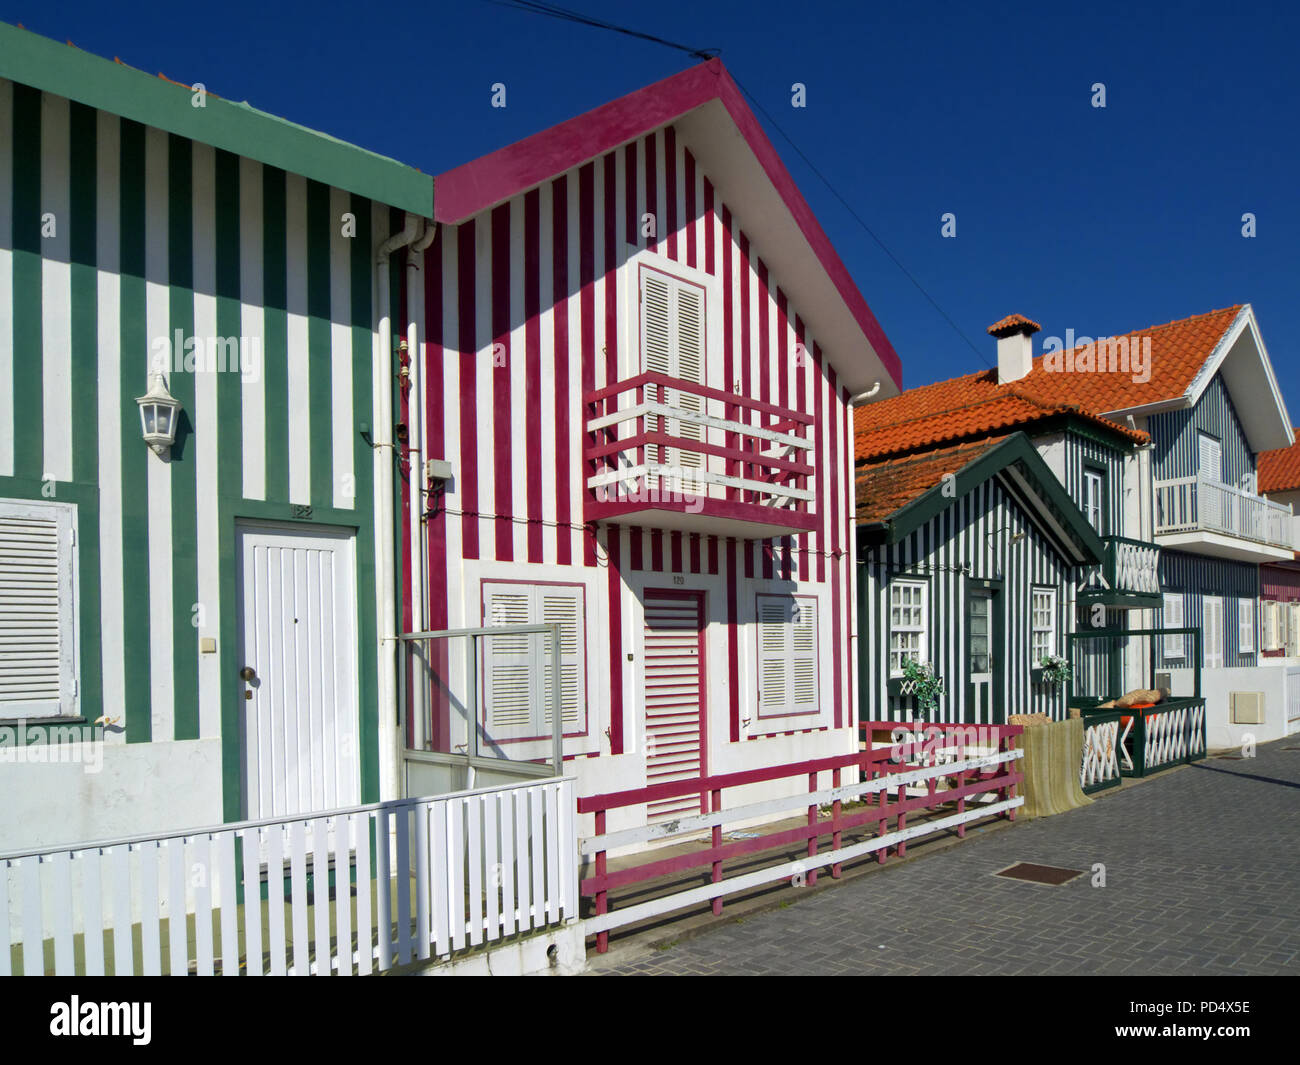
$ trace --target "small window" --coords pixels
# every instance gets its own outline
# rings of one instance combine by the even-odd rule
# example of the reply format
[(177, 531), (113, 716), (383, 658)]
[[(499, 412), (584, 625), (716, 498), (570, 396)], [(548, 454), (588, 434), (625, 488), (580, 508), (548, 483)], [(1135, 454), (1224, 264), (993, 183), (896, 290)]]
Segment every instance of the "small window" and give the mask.
[[(1166, 628), (1180, 628), (1184, 626), (1183, 594), (1165, 593), (1163, 597), (1162, 625)], [(1184, 634), (1165, 634), (1163, 652), (1165, 657), (1171, 659), (1181, 659), (1185, 657), (1184, 642)]]
[(889, 591), (890, 603), (890, 676), (902, 676), (907, 661), (920, 663), (926, 660), (924, 652), (928, 644), (927, 619), (927, 585), (921, 582), (897, 580), (891, 583)]
[(73, 536), (76, 509), (71, 505), (17, 500), (0, 500), (0, 617), (5, 637), (0, 662), (0, 719), (77, 716), (76, 589), (74, 577)]
[(1057, 590), (1053, 588), (1034, 588), (1032, 592), (1032, 668), (1038, 668), (1043, 657), (1057, 654), (1057, 637), (1056, 630), (1057, 608)]
[[(483, 691), (480, 719), (490, 739), (509, 741), (549, 738), (552, 732), (551, 711), (552, 663), (548, 636), (544, 634), (510, 634), (484, 637), (481, 642)], [(560, 695), (562, 726), (565, 735), (586, 731), (584, 588), (571, 585), (536, 585), (506, 582), (483, 583), (484, 626), (560, 624)]]
[(1086, 469), (1083, 475), (1083, 511), (1087, 521), (1099, 534), (1103, 533), (1105, 482), (1104, 472), (1096, 469)]
[(819, 708), (817, 661), (817, 602), (813, 598), (775, 595), (759, 595), (757, 601), (758, 627), (759, 702), (758, 717), (763, 718), (816, 713)]
[(1254, 653), (1255, 647), (1255, 623), (1254, 600), (1249, 598), (1238, 598), (1239, 649), (1239, 654)]

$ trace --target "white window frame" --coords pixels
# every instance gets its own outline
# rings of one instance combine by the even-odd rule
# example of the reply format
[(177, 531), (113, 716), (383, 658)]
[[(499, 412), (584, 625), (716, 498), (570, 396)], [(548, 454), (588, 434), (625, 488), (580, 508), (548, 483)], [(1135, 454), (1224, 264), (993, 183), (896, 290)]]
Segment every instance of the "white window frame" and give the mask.
[[(1163, 596), (1161, 618), (1163, 628), (1182, 628), (1185, 624), (1185, 601), (1183, 593), (1173, 593), (1165, 592)], [(1168, 659), (1186, 659), (1185, 635), (1181, 633), (1167, 634), (1163, 637), (1163, 658)]]
[[(495, 741), (510, 744), (549, 741), (553, 733), (550, 717), (549, 686), (546, 679), (550, 664), (550, 642), (547, 634), (526, 634), (518, 637), (488, 636), (479, 641), (479, 722)], [(538, 583), (506, 579), (483, 579), (480, 592), (484, 627), (502, 624), (522, 624), (535, 625), (544, 623), (542, 603), (545, 596), (559, 594), (577, 601), (577, 630), (571, 652), (564, 651), (565, 637), (561, 634), (561, 669), (563, 673), (566, 658), (576, 658), (576, 707), (571, 718), (561, 706), (563, 736), (567, 738), (587, 734), (590, 713), (587, 701), (587, 589), (583, 583)], [(497, 648), (507, 639), (516, 639), (529, 648), (526, 654), (537, 655), (530, 675), (529, 723), (525, 726), (490, 725), (485, 718), (489, 710), (489, 676), (495, 644)], [(495, 618), (490, 604), (493, 593), (527, 595), (527, 620)]]
[(0, 720), (76, 718), (80, 715), (78, 636), (79, 590), (76, 543), (77, 507), (73, 504), (17, 499), (0, 499), (0, 521), (32, 520), (53, 523), (57, 557), (54, 585), (57, 598), (58, 666), (58, 698), (0, 700)]
[[(1058, 591), (1055, 587), (1033, 586), (1031, 590), (1031, 668), (1038, 669), (1043, 656), (1059, 654), (1058, 630)], [(1040, 620), (1041, 615), (1045, 610), (1047, 617), (1047, 624), (1043, 624)], [(1046, 601), (1046, 607), (1040, 606), (1040, 597)], [(1046, 640), (1040, 640), (1045, 634)]]
[[(820, 677), (818, 666), (819, 642), (818, 619), (818, 600), (813, 596), (774, 594), (759, 594), (756, 598), (756, 630), (758, 674), (758, 719), (765, 721), (775, 718), (813, 715), (821, 712)], [(784, 692), (780, 699), (762, 697), (765, 689), (770, 693), (769, 670), (779, 663), (780, 686)], [(797, 688), (802, 680), (805, 694), (801, 697)], [(779, 617), (781, 629), (772, 628)]]
[(1085, 518), (1095, 531), (1099, 534), (1103, 532), (1106, 475), (1104, 471), (1092, 468), (1084, 468), (1083, 473), (1083, 510)]
[(1255, 600), (1250, 598), (1238, 597), (1238, 627), (1239, 633), (1238, 654), (1252, 654), (1256, 652), (1255, 641)]
[[(890, 677), (903, 677), (903, 655), (922, 664), (928, 661), (929, 633), (928, 594), (930, 585), (925, 581), (900, 578), (889, 582), (886, 605), (889, 639), (887, 651)], [(905, 623), (895, 623), (895, 610), (905, 611), (914, 616), (919, 611), (919, 625), (910, 620)], [(910, 592), (919, 590), (918, 601), (906, 603), (899, 601), (904, 591)], [(906, 646), (895, 637), (906, 637)]]

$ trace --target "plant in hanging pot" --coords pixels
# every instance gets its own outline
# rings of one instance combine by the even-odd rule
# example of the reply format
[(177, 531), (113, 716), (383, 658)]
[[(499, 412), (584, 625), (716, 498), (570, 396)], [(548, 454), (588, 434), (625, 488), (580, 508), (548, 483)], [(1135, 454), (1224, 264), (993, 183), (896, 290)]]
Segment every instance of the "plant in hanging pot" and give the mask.
[(942, 678), (937, 675), (929, 664), (908, 660), (904, 666), (905, 690), (915, 698), (914, 720), (919, 724), (923, 724), (931, 716), (939, 701), (946, 693), (943, 684)]
[(1054, 686), (1068, 683), (1072, 678), (1073, 673), (1070, 664), (1064, 657), (1056, 655), (1045, 655), (1040, 658), (1041, 678), (1043, 683)]

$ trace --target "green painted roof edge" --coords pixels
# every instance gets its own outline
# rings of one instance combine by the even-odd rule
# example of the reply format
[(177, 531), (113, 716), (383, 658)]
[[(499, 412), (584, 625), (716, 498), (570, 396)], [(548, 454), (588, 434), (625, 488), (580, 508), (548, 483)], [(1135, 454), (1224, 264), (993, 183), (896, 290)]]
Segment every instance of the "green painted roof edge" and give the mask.
[(427, 218), (433, 215), (433, 179), (410, 166), (251, 107), (206, 93), (206, 107), (192, 107), (192, 89), (8, 24), (0, 23), (0, 75), (13, 81), (268, 164)]
[(1035, 487), (1062, 520), (1077, 546), (1097, 564), (1103, 560), (1104, 544), (1034, 447), (1027, 435), (1021, 430), (993, 445), (955, 473), (955, 495), (944, 495), (942, 481), (897, 510), (886, 519), (862, 528), (884, 531), (884, 543), (896, 543), (950, 506), (957, 500), (1007, 467), (1017, 463), (1023, 464), (1035, 483)]

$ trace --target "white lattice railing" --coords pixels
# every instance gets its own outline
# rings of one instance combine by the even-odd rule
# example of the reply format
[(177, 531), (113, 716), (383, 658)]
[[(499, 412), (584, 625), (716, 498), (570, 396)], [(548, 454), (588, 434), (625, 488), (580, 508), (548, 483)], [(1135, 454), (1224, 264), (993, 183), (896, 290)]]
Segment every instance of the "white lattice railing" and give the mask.
[(578, 917), (574, 781), (553, 778), (538, 782), (362, 806), (299, 817), (243, 822), (167, 835), (87, 843), (39, 852), (0, 854), (0, 974), (115, 975), (370, 974), (491, 942)]
[(1201, 477), (1187, 477), (1155, 483), (1156, 507), (1155, 533), (1160, 534), (1194, 531), (1209, 531), (1290, 549), (1295, 546), (1291, 506), (1274, 502), (1232, 486)]
[(1120, 720), (1118, 714), (1113, 717), (1085, 722), (1083, 749), (1080, 776), (1080, 786), (1087, 793), (1120, 783), (1121, 774), (1120, 758), (1124, 751), (1120, 734)]

